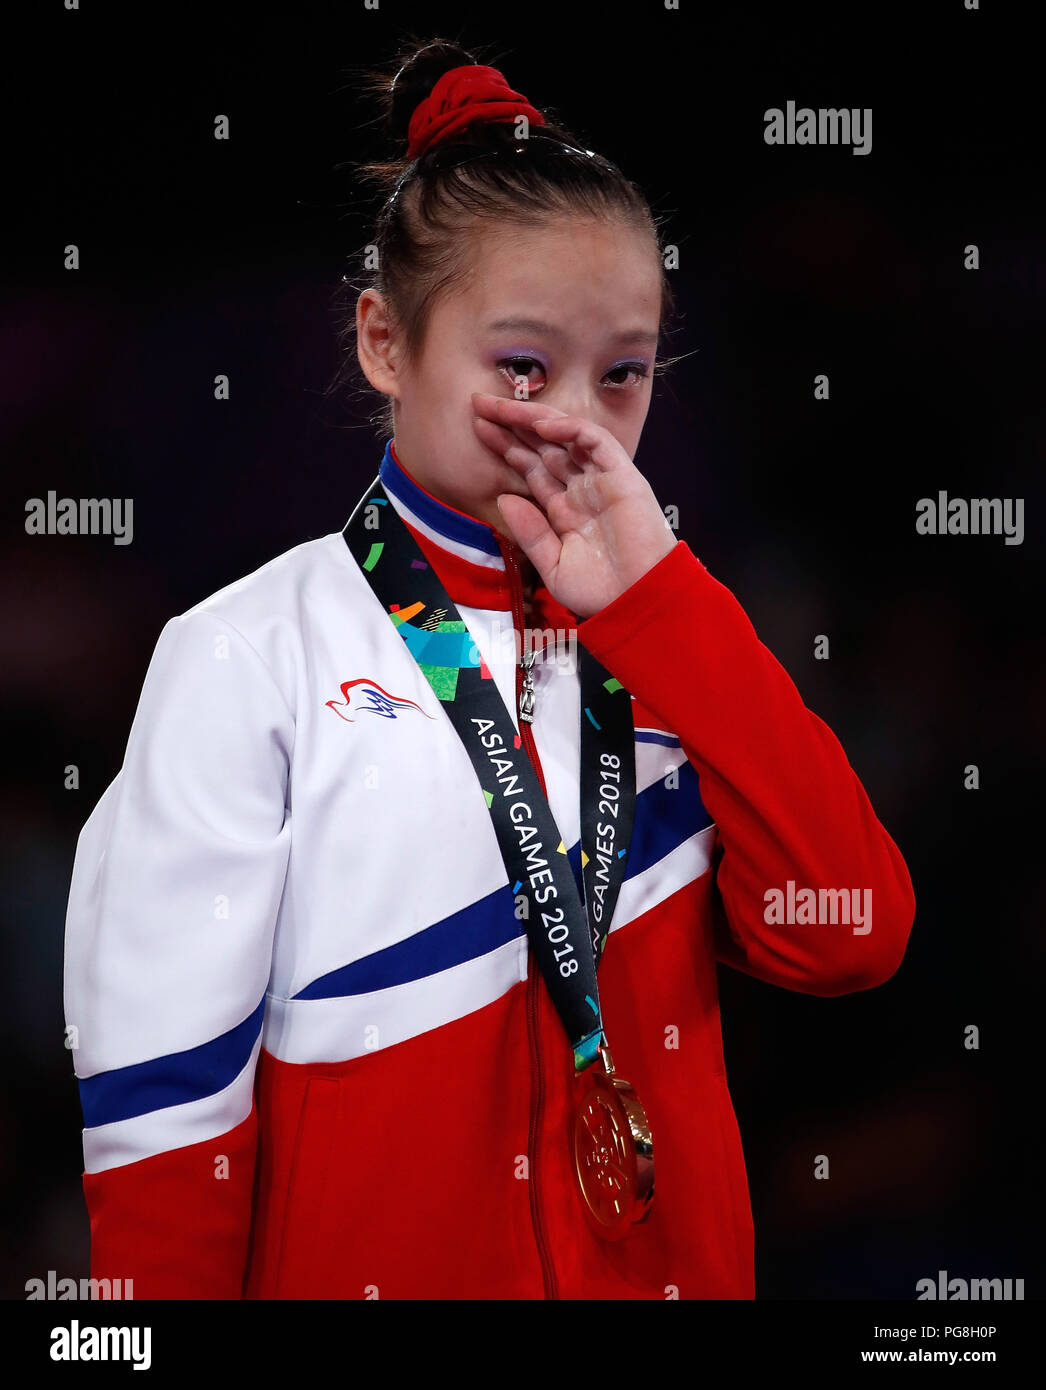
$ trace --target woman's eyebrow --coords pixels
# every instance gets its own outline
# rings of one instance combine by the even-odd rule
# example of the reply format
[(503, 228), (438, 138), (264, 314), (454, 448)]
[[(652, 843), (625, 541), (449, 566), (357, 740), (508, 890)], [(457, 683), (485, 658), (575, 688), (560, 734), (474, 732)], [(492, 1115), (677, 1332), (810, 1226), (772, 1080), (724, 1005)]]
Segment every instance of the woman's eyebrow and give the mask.
[[(559, 338), (566, 337), (565, 331), (543, 321), (525, 317), (509, 317), (493, 321), (486, 326), (486, 331), (504, 331), (525, 332)], [(655, 345), (658, 340), (658, 332), (647, 329), (635, 328), (621, 331), (613, 336), (615, 342)]]

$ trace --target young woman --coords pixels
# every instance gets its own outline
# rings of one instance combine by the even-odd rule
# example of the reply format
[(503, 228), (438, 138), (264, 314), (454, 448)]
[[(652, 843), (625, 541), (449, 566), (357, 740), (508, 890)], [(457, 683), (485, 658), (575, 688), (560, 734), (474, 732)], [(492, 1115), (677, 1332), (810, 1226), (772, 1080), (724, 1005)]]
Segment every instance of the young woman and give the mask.
[(166, 623), (149, 668), (122, 767), (78, 840), (67, 921), (66, 1014), (76, 1034), (94, 1277), (133, 1278), (135, 1298), (753, 1298), (753, 1227), (741, 1144), (725, 1075), (717, 996), (716, 961), (784, 987), (829, 997), (889, 979), (905, 951), (915, 905), (908, 870), (829, 728), (808, 709), (731, 594), (674, 534), (633, 459), (645, 419), (667, 291), (655, 225), (636, 187), (462, 49), (439, 40), (409, 55), (384, 90), (399, 159), (374, 171), (391, 181), (375, 235), (380, 270), (356, 305), (357, 361), (392, 409), (378, 475), (342, 529), (298, 546)]

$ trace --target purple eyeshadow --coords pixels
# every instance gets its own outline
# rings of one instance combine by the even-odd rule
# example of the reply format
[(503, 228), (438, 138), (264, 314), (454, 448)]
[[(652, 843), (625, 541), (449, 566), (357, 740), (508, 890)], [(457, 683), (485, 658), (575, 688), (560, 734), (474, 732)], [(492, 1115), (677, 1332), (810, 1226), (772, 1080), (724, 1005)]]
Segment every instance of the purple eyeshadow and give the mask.
[(532, 348), (522, 348), (500, 351), (495, 354), (495, 362), (507, 358), (531, 358), (547, 370), (547, 363), (544, 355)]

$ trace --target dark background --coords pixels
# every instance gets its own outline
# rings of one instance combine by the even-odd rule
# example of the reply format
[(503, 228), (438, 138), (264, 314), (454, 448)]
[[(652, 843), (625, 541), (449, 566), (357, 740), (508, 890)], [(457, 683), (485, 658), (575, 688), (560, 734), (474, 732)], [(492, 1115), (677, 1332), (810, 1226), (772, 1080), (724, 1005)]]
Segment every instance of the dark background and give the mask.
[[(166, 620), (301, 541), (341, 528), (381, 460), (373, 394), (326, 391), (339, 365), (332, 294), (368, 237), (367, 207), (342, 162), (381, 153), (347, 70), (388, 61), (405, 30), (495, 45), (510, 84), (562, 118), (643, 187), (682, 258), (674, 280), (683, 316), (662, 351), (689, 354), (659, 381), (636, 460), (696, 554), (736, 594), (812, 709), (831, 725), (910, 867), (919, 907), (906, 960), (880, 989), (825, 1001), (720, 971), (726, 1059), (752, 1186), (759, 1298), (913, 1298), (919, 1277), (1024, 1277), (1027, 1298), (1041, 1297), (1042, 851), (1037, 839), (1045, 676), (1040, 654), (1044, 302), (1040, 50), (1004, 5), (968, 13), (960, 0), (918, 8), (698, 5), (440, 6), (298, 2), (273, 14), (221, 0), (206, 7), (99, 5), (41, 15), (7, 54), (15, 100), (7, 127), (6, 272), (2, 321), (3, 574), (4, 885), (0, 1292), (22, 1299), (27, 1278), (87, 1274), (88, 1224), (80, 1188), (82, 1115), (63, 1033), (62, 960), (65, 907), (76, 834), (119, 765), (152, 648)], [(873, 107), (872, 149), (765, 146), (762, 112), (790, 99), (803, 106)], [(1026, 538), (916, 536), (915, 503), (942, 488), (952, 496), (1024, 497)], [(26, 536), (25, 501), (54, 489), (60, 497), (133, 497), (133, 545), (104, 536)], [(66, 242), (80, 245), (82, 270), (61, 268)], [(217, 372), (231, 376), (231, 401), (212, 399)], [(816, 1153), (831, 1156), (831, 1180), (812, 1180)], [(231, 140), (211, 138), (216, 112), (230, 116)], [(831, 636), (830, 661), (812, 659), (817, 633)], [(981, 790), (963, 790), (965, 764), (980, 766)], [(830, 401), (812, 399), (818, 372), (830, 375)], [(980, 247), (981, 270), (962, 269), (966, 244)], [(980, 1051), (963, 1048), (967, 1024), (981, 1028)], [(80, 767), (80, 790), (63, 789), (68, 763)]]

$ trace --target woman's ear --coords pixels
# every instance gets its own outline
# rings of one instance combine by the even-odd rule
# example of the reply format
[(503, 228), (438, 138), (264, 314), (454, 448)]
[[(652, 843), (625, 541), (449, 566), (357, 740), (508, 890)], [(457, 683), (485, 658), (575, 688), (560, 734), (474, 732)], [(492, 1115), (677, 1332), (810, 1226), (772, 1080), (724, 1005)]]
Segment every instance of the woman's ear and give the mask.
[(379, 392), (394, 399), (398, 399), (397, 365), (400, 359), (399, 346), (384, 297), (376, 290), (368, 288), (360, 294), (356, 308), (356, 347), (360, 367), (372, 387)]

